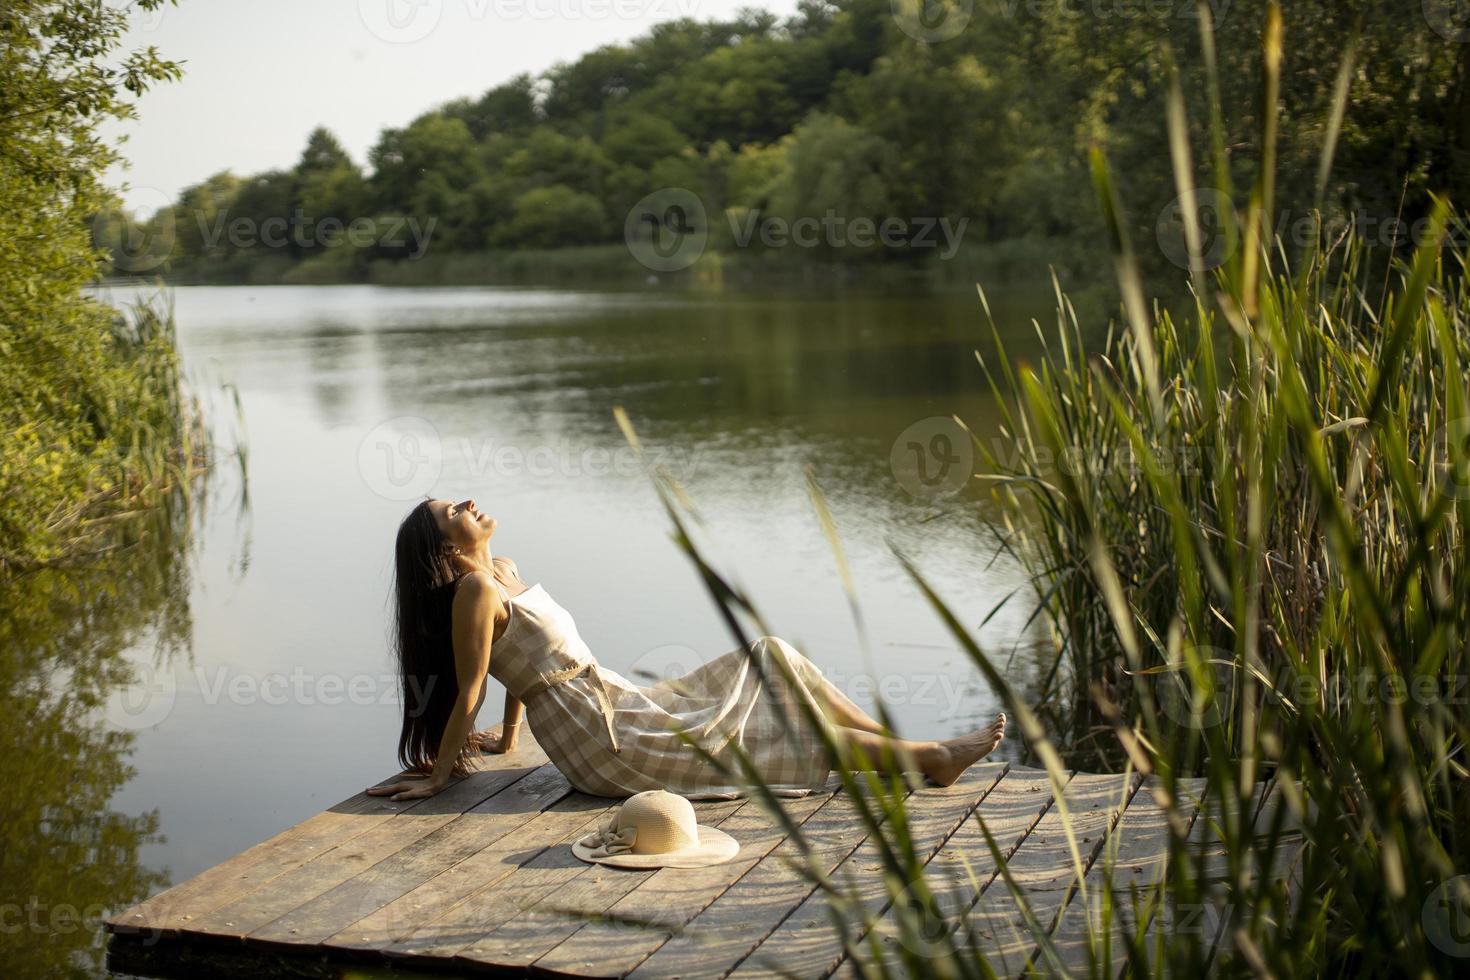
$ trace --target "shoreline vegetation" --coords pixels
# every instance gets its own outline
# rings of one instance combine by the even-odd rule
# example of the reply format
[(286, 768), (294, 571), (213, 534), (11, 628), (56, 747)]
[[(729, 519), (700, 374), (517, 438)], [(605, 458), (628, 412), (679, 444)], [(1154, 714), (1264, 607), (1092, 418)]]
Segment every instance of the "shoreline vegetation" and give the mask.
[[(41, 568), (84, 563), (114, 548), (108, 537), (113, 526), (191, 488), (212, 461), (212, 442), (202, 407), (181, 379), (172, 310), (166, 303), (149, 302), (121, 312), (85, 294), (104, 258), (90, 239), (90, 218), (115, 198), (101, 178), (120, 156), (96, 136), (101, 121), (133, 118), (135, 98), (154, 84), (178, 79), (180, 69), (150, 50), (118, 55), (127, 15), (100, 5), (74, 2), (57, 4), (25, 3), (1, 20), (0, 69), (7, 79), (0, 105), (0, 204), (8, 215), (25, 216), (25, 232), (0, 247), (0, 432), (0, 580)], [(61, 66), (45, 54), (59, 48), (72, 56)]]
[(441, 253), (430, 250), (420, 257), (368, 262), (353, 267), (297, 260), (283, 254), (242, 255), (214, 262), (170, 262), (155, 273), (139, 273), (115, 266), (104, 269), (103, 284), (164, 283), (168, 285), (330, 285), (363, 284), (394, 286), (566, 286), (651, 287), (716, 291), (729, 288), (843, 287), (875, 284), (933, 289), (972, 289), (976, 281), (1001, 282), (1033, 281), (1048, 289), (1048, 268), (1064, 281), (1084, 286), (1098, 280), (1090, 258), (1070, 239), (1026, 238), (986, 245), (958, 242), (952, 255), (923, 257), (908, 261), (856, 264), (829, 257), (790, 262), (787, 253), (705, 249), (685, 267), (672, 270), (651, 270), (625, 242), (551, 248)]
[[(1090, 245), (1108, 233), (1091, 197), (1086, 154), (1095, 143), (1112, 159), (1134, 223), (1140, 271), (1151, 290), (1174, 282), (1184, 261), (1179, 198), (1162, 144), (1164, 52), (1178, 51), (1192, 118), (1207, 119), (1204, 47), (1220, 62), (1215, 91), (1234, 112), (1218, 121), (1235, 175), (1259, 163), (1255, 137), (1260, 52), (1254, 38), (1268, 1), (1090, 4), (1006, 0), (804, 0), (789, 19), (751, 8), (724, 20), (672, 19), (625, 43), (604, 45), (571, 62), (434, 106), (403, 126), (385, 128), (362, 161), (353, 159), (323, 120), (293, 165), (253, 174), (216, 172), (149, 216), (99, 208), (93, 238), (110, 255), (110, 274), (156, 276), (179, 282), (552, 283), (601, 276), (633, 282), (847, 282), (876, 276), (994, 283), (1018, 273), (1044, 290), (1049, 266), (1069, 289), (1112, 280)], [(1315, 213), (1368, 230), (1385, 243), (1430, 213), (1429, 190), (1470, 201), (1470, 45), (1447, 43), (1445, 23), (1372, 0), (1298, 0), (1284, 13), (1297, 69), (1283, 79), (1277, 155), (1283, 164), (1274, 217), (1286, 239), (1315, 235)], [(1341, 83), (1355, 111), (1335, 135), (1339, 151), (1323, 194), (1314, 185), (1323, 113)], [(1350, 42), (1361, 52), (1355, 69), (1342, 79), (1325, 69)]]
[[(138, 732), (117, 720), (119, 693), (155, 675), (156, 666), (189, 652), (189, 562), (208, 476), (219, 459), (213, 415), (182, 378), (172, 308), (156, 299), (120, 311), (86, 294), (107, 257), (91, 241), (91, 217), (116, 202), (102, 177), (119, 155), (97, 135), (102, 121), (133, 118), (135, 99), (154, 85), (179, 78), (179, 68), (153, 51), (121, 51), (128, 13), (114, 6), (77, 0), (55, 3), (14, 0), (0, 19), (0, 208), (16, 226), (0, 243), (0, 743), (8, 785), (0, 809), (0, 895), (8, 925), (0, 931), (0, 959), (14, 976), (97, 976), (105, 971), (99, 933), (102, 916), (167, 886), (167, 873), (143, 866), (141, 849), (161, 841), (157, 809), (134, 814), (114, 810), (114, 797), (133, 776), (130, 761)], [(137, 0), (136, 10), (155, 10), (161, 0)]]
[[(1204, 2), (1192, 18), (1119, 18), (1104, 31), (1060, 5), (977, 4), (979, 28), (927, 45), (886, 0), (805, 4), (789, 23), (755, 11), (725, 23), (677, 22), (386, 131), (364, 173), (322, 128), (295, 168), (244, 178), (218, 174), (141, 222), (122, 213), (100, 177), (118, 156), (96, 138), (99, 121), (133, 117), (132, 99), (181, 72), (150, 49), (117, 58), (126, 12), (83, 0), (18, 0), (0, 23), (0, 202), (27, 232), (0, 242), (0, 579), (14, 608), (0, 608), (0, 718), (19, 786), (5, 796), (0, 878), (22, 898), (78, 909), (132, 902), (159, 883), (136, 859), (158, 822), (110, 812), (132, 740), (95, 717), (108, 692), (130, 682), (119, 652), (153, 635), (163, 656), (187, 637), (186, 561), (196, 478), (216, 460), (209, 427), (180, 377), (171, 310), (150, 304), (120, 314), (83, 294), (100, 270), (148, 276), (235, 274), (454, 278), (488, 274), (487, 249), (524, 250), (500, 268), (624, 267), (622, 253), (669, 230), (626, 231), (647, 197), (660, 223), (676, 210), (661, 193), (684, 189), (707, 215), (760, 212), (787, 223), (836, 211), (847, 221), (971, 222), (975, 241), (1110, 242), (1078, 260), (1084, 272), (1112, 263), (1123, 319), (1101, 344), (1059, 287), (1056, 344), (1036, 366), (982, 358), (1016, 452), (989, 472), (1011, 550), (1033, 575), (1034, 609), (1054, 637), (1055, 668), (1036, 690), (1018, 690), (902, 554), (897, 557), (993, 687), (1058, 791), (1072, 762), (1099, 759), (1150, 778), (1149, 791), (1177, 819), (1186, 776), (1203, 778), (1212, 854), (1173, 818), (1164, 870), (1144, 881), (1103, 857), (1103, 894), (1086, 897), (1090, 976), (1131, 970), (1186, 975), (1450, 975), (1459, 962), (1470, 892), (1470, 720), (1463, 705), (1470, 627), (1470, 308), (1463, 226), (1448, 203), (1470, 201), (1470, 44), (1453, 44), (1427, 19), (1383, 17), (1373, 2), (1239, 2), (1217, 26)], [(885, 903), (797, 864), (833, 906), (833, 927), (867, 975), (992, 976), (907, 835), (902, 782), (838, 769), (884, 868)], [(773, 632), (694, 546), (677, 486), (658, 484), (678, 536), (737, 634)], [(0, 935), (7, 962), (54, 973), (101, 955), (86, 928), (61, 936)], [(260, 249), (261, 229), (299, 214), (368, 222), (369, 243)], [(863, 271), (915, 261), (913, 247), (836, 255), (821, 245), (810, 260)], [(1281, 803), (1264, 837), (1246, 816), (1259, 781), (1271, 778)], [(1002, 871), (1047, 967), (1057, 964), (1052, 923), (1036, 917)], [(814, 481), (811, 497), (860, 620), (833, 520)], [(1146, 301), (1170, 270), (1188, 278), (1189, 304)], [(1307, 841), (1288, 888), (1274, 871), (1286, 834)], [(432, 241), (388, 243), (380, 232), (432, 222)], [(1230, 948), (1215, 957), (1195, 915), (1202, 908)], [(241, 236), (205, 242), (196, 232), (240, 219)], [(1386, 250), (1380, 230), (1390, 218), (1416, 230)], [(732, 254), (719, 239), (684, 271)], [(764, 248), (739, 262), (785, 262), (791, 252)], [(1213, 195), (1216, 227), (1203, 223), (1200, 195)], [(1211, 179), (1196, 187), (1199, 148)]]
[[(1053, 344), (1038, 364), (1012, 366), (996, 333), (996, 355), (981, 358), (1013, 450), (1002, 460), (975, 438), (1009, 533), (1003, 547), (1030, 571), (1033, 608), (1053, 636), (1055, 662), (1036, 690), (1021, 690), (901, 553), (894, 554), (995, 690), (1059, 797), (1071, 769), (1100, 765), (1139, 776), (1167, 815), (1167, 851), (1146, 865), (1074, 834), (1063, 810), (1081, 912), (1036, 915), (977, 810), (993, 863), (1018, 909), (1004, 924), (1040, 948), (1028, 970), (1087, 975), (1448, 976), (1469, 952), (1461, 925), (1470, 900), (1470, 776), (1464, 679), (1470, 671), (1470, 389), (1470, 296), (1463, 220), (1439, 198), (1417, 242), (1384, 273), (1369, 263), (1370, 234), (1320, 230), (1313, 246), (1296, 253), (1273, 234), (1284, 21), (1273, 4), (1263, 22), (1260, 169), (1242, 188), (1224, 152), (1220, 104), (1212, 103), (1204, 158), (1210, 191), (1226, 201), (1223, 260), (1212, 268), (1199, 222), (1186, 221), (1192, 301), (1182, 307), (1148, 302), (1112, 168), (1100, 148), (1091, 153), (1093, 184), (1106, 220), (1123, 308), (1120, 328), (1095, 345), (1060, 288)], [(863, 976), (991, 977), (996, 967), (976, 954), (978, 929), (995, 943), (994, 893), (931, 871), (909, 835), (902, 780), (838, 770), (882, 863), (886, 896), (797, 861), (795, 865), (829, 900), (834, 928)], [(656, 473), (655, 484), (682, 546), (739, 640), (771, 630), (742, 592), (712, 566), (693, 536), (700, 519), (674, 480)], [(1182, 193), (1196, 181), (1181, 74), (1166, 72), (1170, 164)], [(820, 487), (811, 492), (861, 630), (861, 612)], [(1329, 137), (1319, 147), (1321, 185), (1338, 148)], [(743, 774), (771, 808), (779, 805), (746, 763)], [(1340, 124), (1348, 108), (1342, 89), (1326, 115)], [(1218, 65), (1207, 60), (1204, 82), (1213, 93)], [(630, 444), (639, 445), (625, 414), (618, 417)], [(1340, 52), (1345, 74), (1361, 51)], [(1254, 816), (1268, 793), (1264, 832)], [(800, 826), (785, 830), (806, 854)]]

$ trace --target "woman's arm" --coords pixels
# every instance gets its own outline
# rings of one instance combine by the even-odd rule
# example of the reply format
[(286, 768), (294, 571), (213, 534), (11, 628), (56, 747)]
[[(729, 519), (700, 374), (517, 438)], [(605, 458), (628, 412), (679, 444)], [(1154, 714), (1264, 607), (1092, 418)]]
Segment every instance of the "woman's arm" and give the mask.
[(519, 731), (523, 717), (523, 704), (507, 690), (503, 714), (502, 728), (499, 747), (494, 751), (506, 753), (514, 751), (518, 743)]
[(507, 690), (502, 722), (474, 733), (472, 737), (482, 752), (492, 754), (501, 754), (514, 751), (517, 746), (523, 715), (523, 704)]
[(433, 769), (428, 778), (394, 783), (369, 790), (370, 795), (391, 795), (394, 801), (424, 798), (434, 795), (449, 785), (457, 762), (470, 734), (483, 690), (490, 660), (493, 632), (501, 601), (487, 573), (474, 573), (465, 577), (455, 595), (452, 614), (452, 637), (457, 685), (457, 696), (442, 736)]

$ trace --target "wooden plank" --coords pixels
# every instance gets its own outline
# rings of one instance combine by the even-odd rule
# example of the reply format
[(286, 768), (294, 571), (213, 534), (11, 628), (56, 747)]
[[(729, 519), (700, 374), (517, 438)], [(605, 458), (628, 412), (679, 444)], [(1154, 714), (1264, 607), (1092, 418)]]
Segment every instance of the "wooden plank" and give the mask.
[[(1134, 908), (1133, 889), (1139, 889), (1139, 901), (1148, 903), (1150, 890), (1165, 880), (1172, 831), (1168, 814), (1157, 798), (1159, 780), (1150, 776), (1137, 791), (1121, 819), (1103, 842), (1084, 881), (1085, 888), (1074, 891), (1050, 933), (1053, 957), (1037, 955), (1033, 961), (1046, 973), (1066, 972), (1084, 975), (1112, 975), (1127, 962), (1127, 936), (1140, 920), (1146, 923), (1150, 917), (1147, 907)], [(1181, 836), (1187, 838), (1208, 780), (1194, 778), (1177, 781), (1176, 819)]]
[(946, 954), (957, 936), (965, 933), (973, 907), (998, 871), (985, 835), (988, 829), (1004, 859), (1012, 856), (1053, 803), (1053, 785), (1045, 770), (1013, 766), (925, 868), (925, 883), (934, 899), (934, 909), (944, 921), (932, 923), (933, 932), (903, 934), (896, 922), (894, 909), (890, 906), (879, 926), (883, 962), (889, 975), (896, 976), (909, 972), (904, 959), (916, 956), (920, 962)]
[[(106, 931), (142, 933), (152, 939), (194, 926), (198, 919), (246, 895), (275, 878), (367, 832), (398, 813), (416, 809), (429, 800), (405, 804), (360, 792), (332, 807), (203, 872), (105, 920)], [(516, 771), (523, 775), (547, 760), (532, 738), (523, 740), (522, 747), (509, 755), (485, 756), (485, 773)], [(379, 785), (401, 778), (397, 775), (381, 781)]]
[[(601, 916), (615, 903), (658, 872), (654, 870), (631, 870), (581, 862), (571, 852), (569, 847), (560, 847), (554, 855), (576, 863), (580, 868), (556, 887), (459, 951), (456, 958), (460, 962), (522, 970), (554, 948), (579, 929), (589, 917)], [(744, 799), (695, 803), (696, 817), (700, 823), (717, 827), (750, 803)], [(507, 891), (517, 887), (513, 874), (504, 884)]]
[[(825, 894), (812, 894), (730, 974), (736, 978), (771, 977), (794, 974), (803, 977), (825, 977), (836, 968), (845, 954), (840, 935), (832, 927), (831, 914)], [(906, 805), (909, 833), (916, 856), (926, 864), (984, 799), (985, 794), (1001, 782), (1007, 767), (1002, 763), (985, 763), (972, 768), (950, 787), (925, 787), (910, 793)], [(879, 841), (865, 840), (837, 869), (842, 881), (834, 883), (873, 916), (881, 915), (891, 900)]]
[[(853, 800), (837, 791), (783, 803), (811, 848), (808, 858), (755, 801), (696, 803), (702, 821), (734, 832), (743, 847), (735, 861), (702, 869), (620, 870), (578, 862), (567, 844), (604, 822), (621, 801), (577, 794), (538, 751), (486, 759), (493, 771), (472, 776), (432, 799), (404, 805), (360, 794), (211, 870), (109, 921), (111, 955), (140, 973), (176, 974), (184, 962), (287, 975), (326, 976), (382, 956), (395, 967), (589, 977), (826, 976), (841, 966), (844, 949), (810, 873), (833, 877), (877, 924), (883, 961), (895, 974), (918, 969), (952, 945), (908, 935), (902, 948), (878, 841), (868, 839)], [(1229, 955), (1231, 922), (1224, 916), (1229, 857), (1210, 819), (1240, 804), (1192, 805), (1187, 850), (1207, 889), (1200, 908), (1159, 907), (1142, 925), (1127, 892), (1164, 876), (1168, 827), (1147, 786), (1128, 796), (1118, 775), (1069, 775), (1064, 797), (1080, 850), (1084, 896), (1045, 772), (993, 763), (971, 771), (957, 787), (916, 789), (906, 794), (907, 815), (927, 883), (959, 944), (1003, 973), (1129, 971), (1123, 932), (1146, 935), (1145, 968), (1153, 968), (1158, 942), (1196, 931), (1209, 955)], [(1003, 859), (1041, 922), (1050, 929), (1060, 963), (1040, 956), (985, 841), (985, 828), (994, 834)], [(1270, 868), (1243, 868), (1244, 881), (1287, 878), (1303, 847), (1298, 827), (1289, 822)], [(1087, 936), (1097, 931), (1103, 895), (1115, 898), (1108, 964), (1091, 964)], [(1285, 794), (1261, 783), (1250, 801), (1249, 816), (1261, 837)], [(1181, 796), (1202, 788), (1203, 780), (1182, 782)]]
[[(718, 899), (735, 882), (786, 839), (783, 826), (756, 802), (744, 807), (721, 826), (742, 844), (735, 861), (698, 869), (661, 869), (607, 909), (607, 916), (613, 921), (588, 923), (532, 964), (536, 971), (575, 976), (623, 976), (633, 970), (685, 924)], [(780, 802), (788, 819), (801, 826), (829, 800), (840, 784), (834, 776), (824, 791)]]
[(622, 801), (575, 793), (529, 821), (520, 830), (479, 851), (327, 940), (326, 947), (380, 950), (393, 959), (445, 962), (461, 949), (585, 866), (563, 846), (599, 827)]
[(567, 780), (552, 765), (545, 765), (460, 815), (433, 832), (250, 934), (252, 940), (318, 944), (385, 906), (431, 878), (521, 827), (532, 817), (573, 792)]
[(528, 758), (523, 756), (523, 767), (473, 773), (434, 796), (410, 803), (387, 804), (399, 811), (372, 828), (266, 882), (241, 897), (202, 916), (196, 915), (185, 931), (206, 933), (218, 937), (242, 938), (349, 879), (392, 854), (423, 839), (478, 804), (535, 771), (546, 760), (539, 749)]
[[(1255, 840), (1249, 861), (1241, 867), (1241, 879), (1236, 883), (1240, 889), (1255, 887), (1263, 877), (1273, 881), (1290, 880), (1293, 869), (1300, 860), (1304, 843), (1297, 820), (1288, 809), (1283, 815), (1282, 824), (1273, 849), (1268, 858), (1265, 849), (1270, 840), (1277, 811), (1287, 806), (1278, 782), (1274, 779), (1254, 786), (1247, 814), (1252, 823)], [(1228, 855), (1215, 830), (1211, 828), (1212, 849), (1206, 853), (1203, 865), (1208, 884), (1202, 925), (1206, 927), (1219, 923), (1215, 934), (1213, 968), (1218, 966), (1220, 955), (1233, 953), (1233, 931), (1244, 924), (1234, 922), (1236, 904), (1230, 900)], [(1265, 867), (1255, 858), (1267, 857), (1269, 866)]]
[[(1057, 804), (1048, 809), (1007, 862), (1007, 867), (1037, 920), (1046, 929), (1061, 910), (1078, 876), (1065, 829), (1070, 826), (1084, 864), (1080, 871), (1084, 877), (1096, 847), (1129, 802), (1139, 780), (1114, 774), (1078, 774), (1071, 777), (1063, 794), (1066, 816)], [(1024, 969), (1035, 948), (1033, 937), (1009, 884), (998, 872), (974, 909), (968, 923), (970, 931), (966, 938), (1000, 976), (1016, 976)]]
[(783, 842), (701, 913), (630, 973), (630, 977), (721, 977), (746, 956), (815, 890), (813, 884), (789, 862), (801, 861), (815, 873), (830, 874), (867, 836), (855, 801), (845, 792), (838, 792), (803, 824), (803, 836), (810, 850), (805, 859), (793, 840)]
[[(1205, 891), (1201, 903), (1185, 906), (1175, 902), (1165, 902), (1156, 909), (1145, 931), (1143, 951), (1150, 973), (1167, 968), (1158, 959), (1159, 950), (1171, 945), (1176, 950), (1182, 948), (1181, 936), (1199, 935), (1203, 961), (1195, 967), (1203, 970), (1212, 960), (1225, 924), (1225, 893), (1223, 881), (1228, 861), (1226, 848), (1220, 837), (1220, 824), (1223, 812), (1233, 812), (1239, 804), (1233, 799), (1207, 798), (1197, 813), (1187, 841), (1187, 852), (1194, 873)], [(1259, 783), (1253, 790), (1248, 812), (1261, 813), (1270, 794), (1269, 783)]]

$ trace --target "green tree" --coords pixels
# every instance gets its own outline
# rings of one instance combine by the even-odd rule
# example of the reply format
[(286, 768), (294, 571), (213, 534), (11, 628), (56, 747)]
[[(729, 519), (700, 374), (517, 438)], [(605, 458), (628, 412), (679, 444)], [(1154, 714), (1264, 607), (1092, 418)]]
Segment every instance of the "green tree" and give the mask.
[[(839, 219), (847, 229), (858, 219), (875, 224), (896, 213), (887, 175), (898, 165), (899, 150), (882, 138), (836, 116), (814, 113), (784, 143), (784, 170), (771, 191), (771, 211), (793, 224), (800, 219)], [(847, 245), (845, 233), (842, 246), (845, 256), (878, 249), (876, 242), (860, 249)], [(828, 252), (828, 241), (824, 235), (819, 251)]]
[(551, 248), (560, 246), (590, 244), (605, 240), (609, 235), (608, 218), (601, 201), (595, 196), (561, 185), (553, 185), (529, 190), (514, 201), (512, 219), (503, 227), (502, 240), (507, 245), (530, 248)]
[(447, 104), (442, 111), (448, 116), (462, 120), (475, 140), (482, 141), (493, 134), (522, 134), (530, 130), (541, 118), (536, 105), (535, 82), (530, 75), (522, 73), (508, 82), (489, 90), (477, 100), (461, 99)]
[[(13, 233), (0, 237), (0, 573), (62, 558), (82, 535), (82, 517), (106, 500), (131, 501), (135, 486), (152, 486), (157, 478), (145, 475), (153, 454), (173, 451), (149, 426), (157, 420), (138, 374), (155, 368), (166, 373), (174, 355), (166, 337), (145, 342), (141, 351), (120, 337), (117, 313), (83, 292), (99, 271), (102, 254), (93, 244), (92, 231), (119, 227), (116, 195), (103, 183), (103, 175), (120, 157), (97, 131), (104, 121), (133, 118), (135, 98), (156, 83), (180, 77), (179, 65), (161, 58), (154, 49), (120, 52), (126, 17), (107, 5), (81, 0), (11, 0), (0, 20), (0, 210), (12, 221)], [(167, 256), (171, 241), (134, 243), (143, 254)], [(158, 0), (138, 0), (147, 11), (163, 6)]]

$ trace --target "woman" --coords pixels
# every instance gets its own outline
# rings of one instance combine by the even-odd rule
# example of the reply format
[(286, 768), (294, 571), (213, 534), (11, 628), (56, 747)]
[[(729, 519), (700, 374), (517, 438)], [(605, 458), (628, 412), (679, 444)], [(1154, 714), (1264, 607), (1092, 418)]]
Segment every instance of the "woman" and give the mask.
[[(1004, 738), (1005, 715), (980, 731), (944, 742), (896, 740), (825, 678), (811, 662), (779, 638), (767, 637), (724, 655), (682, 677), (643, 688), (598, 665), (567, 614), (540, 585), (526, 587), (513, 560), (491, 556), (490, 542), (498, 523), (469, 500), (458, 503), (433, 498), (413, 508), (397, 531), (395, 563), (396, 639), (403, 685), (404, 715), (398, 750), (401, 765), (418, 776), (366, 790), (404, 801), (432, 796), (471, 769), (478, 753), (513, 751), (524, 708), (541, 747), (577, 790), (597, 795), (624, 796), (659, 788), (694, 798), (733, 797), (743, 792), (685, 740), (692, 739), (733, 772), (739, 770), (729, 746), (738, 742), (767, 783), (782, 795), (799, 795), (823, 786), (830, 771), (825, 751), (796, 702), (812, 707), (850, 765), (859, 758), (890, 767), (909, 760), (935, 783), (949, 786)], [(473, 732), (473, 723), (484, 697), (486, 673), (503, 684), (507, 692), (501, 731)]]

